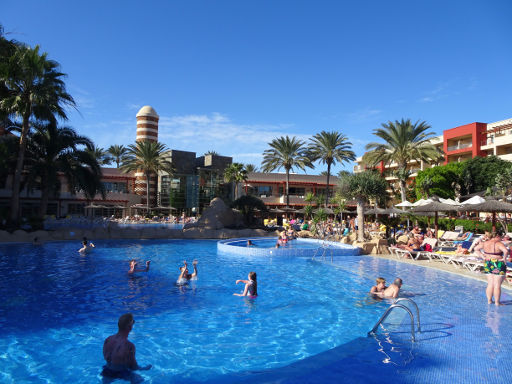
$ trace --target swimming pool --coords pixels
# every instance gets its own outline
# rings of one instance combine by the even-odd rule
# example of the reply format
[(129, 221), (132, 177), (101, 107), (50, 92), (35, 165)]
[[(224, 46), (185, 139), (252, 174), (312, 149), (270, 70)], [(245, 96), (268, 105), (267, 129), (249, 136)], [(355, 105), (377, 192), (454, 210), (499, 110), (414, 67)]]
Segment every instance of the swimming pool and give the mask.
[[(337, 382), (379, 382), (431, 383), (502, 382), (511, 380), (510, 343), (512, 305), (496, 308), (485, 305), (484, 283), (429, 269), (366, 256), (346, 256), (335, 258), (332, 265), (328, 259), (226, 257), (216, 252), (216, 241), (109, 240), (96, 242), (97, 249), (83, 257), (77, 253), (79, 243), (59, 242), (36, 246), (26, 244), (0, 245), (0, 382), (86, 383), (97, 382), (103, 361), (101, 351), (104, 338), (117, 331), (117, 320), (120, 314), (131, 311), (137, 321), (130, 337), (137, 347), (137, 357), (140, 364), (153, 364), (153, 369), (139, 373), (147, 383), (194, 382), (237, 383), (242, 382), (322, 383)], [(420, 307), (424, 333), (418, 335), (419, 342), (411, 344), (407, 328), (397, 328), (388, 339), (382, 332), (376, 340), (365, 336), (390, 303), (371, 299), (366, 293), (377, 275), (390, 280), (398, 275), (404, 278), (404, 294), (413, 298)], [(175, 286), (179, 266), (183, 258), (199, 260), (199, 280), (185, 287)], [(259, 297), (254, 300), (232, 296), (243, 288), (234, 284), (235, 280), (245, 278), (251, 269), (258, 273)], [(130, 258), (152, 261), (150, 273), (137, 276), (126, 275)], [(398, 313), (392, 321), (401, 323), (402, 318)], [(510, 295), (504, 294), (504, 303), (510, 304)]]
[[(316, 239), (300, 238), (288, 241), (284, 244), (280, 244), (279, 248), (276, 248), (276, 237), (262, 237), (258, 238), (239, 238), (222, 240), (217, 243), (217, 250), (221, 253), (228, 255), (240, 255), (262, 257), (284, 257), (282, 256), (295, 257), (299, 256), (312, 258), (326, 256), (332, 257), (336, 256), (359, 255), (360, 251), (359, 248), (347, 244), (343, 244), (338, 242), (324, 241)], [(247, 241), (251, 241), (252, 245), (247, 247)]]

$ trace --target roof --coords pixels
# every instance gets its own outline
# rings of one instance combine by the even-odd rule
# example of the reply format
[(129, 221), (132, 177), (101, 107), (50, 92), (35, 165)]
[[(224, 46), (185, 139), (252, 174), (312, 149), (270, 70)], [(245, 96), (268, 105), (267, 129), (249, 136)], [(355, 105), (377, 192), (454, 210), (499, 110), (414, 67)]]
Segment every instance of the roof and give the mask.
[(103, 167), (101, 168), (103, 177), (110, 177), (131, 178), (135, 178), (134, 173), (130, 172), (126, 173), (122, 172), (121, 169), (117, 168), (109, 168)]
[(148, 116), (159, 117), (157, 113), (154, 108), (148, 105), (146, 105), (141, 108), (136, 115), (136, 117), (141, 116)]
[[(248, 173), (247, 183), (282, 183), (286, 182), (286, 173), (271, 173), (253, 172)], [(327, 176), (319, 175), (294, 174), (290, 174), (290, 183), (299, 184), (301, 183), (318, 184), (326, 185), (327, 181)], [(329, 185), (335, 185), (338, 183), (338, 179), (336, 176), (330, 175)]]

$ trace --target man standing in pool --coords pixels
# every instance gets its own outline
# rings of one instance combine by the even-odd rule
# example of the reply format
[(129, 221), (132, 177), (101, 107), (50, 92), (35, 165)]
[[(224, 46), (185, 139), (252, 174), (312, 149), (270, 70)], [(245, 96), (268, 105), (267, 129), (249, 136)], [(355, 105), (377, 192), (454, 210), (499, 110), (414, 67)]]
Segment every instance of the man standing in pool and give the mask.
[(128, 313), (121, 316), (118, 321), (118, 333), (107, 338), (104, 343), (103, 350), (103, 354), (106, 364), (103, 368), (102, 374), (104, 377), (129, 379), (133, 370), (148, 370), (153, 366), (149, 365), (143, 367), (139, 366), (136, 360), (135, 355), (135, 345), (128, 340), (128, 336), (132, 329), (135, 322), (131, 313)]
[(193, 267), (194, 271), (191, 275), (188, 270), (187, 262), (185, 259), (184, 263), (184, 266), (179, 268), (181, 272), (176, 284), (184, 284), (193, 279), (197, 279), (197, 272), (198, 274), (197, 267), (197, 260), (193, 260)]
[(382, 297), (386, 297), (397, 298), (399, 294), (402, 284), (402, 279), (398, 278), (396, 278), (393, 283), (382, 292)]

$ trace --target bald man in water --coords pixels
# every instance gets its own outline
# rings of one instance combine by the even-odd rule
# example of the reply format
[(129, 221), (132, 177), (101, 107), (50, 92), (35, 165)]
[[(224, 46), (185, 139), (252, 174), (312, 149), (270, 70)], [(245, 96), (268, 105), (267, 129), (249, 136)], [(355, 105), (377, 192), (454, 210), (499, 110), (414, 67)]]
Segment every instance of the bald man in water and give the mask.
[(393, 283), (382, 292), (382, 297), (386, 297), (397, 298), (399, 294), (402, 284), (402, 279), (398, 278), (396, 278)]

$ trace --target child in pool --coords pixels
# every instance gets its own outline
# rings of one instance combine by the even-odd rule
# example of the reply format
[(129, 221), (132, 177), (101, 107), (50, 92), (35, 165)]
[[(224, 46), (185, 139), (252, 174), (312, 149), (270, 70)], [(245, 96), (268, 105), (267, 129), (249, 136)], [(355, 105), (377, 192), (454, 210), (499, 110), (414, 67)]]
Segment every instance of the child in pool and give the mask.
[(241, 282), (245, 284), (245, 287), (243, 293), (234, 293), (234, 295), (239, 296), (244, 296), (255, 297), (258, 295), (257, 292), (257, 277), (256, 272), (251, 272), (247, 275), (249, 280), (236, 280), (236, 284), (240, 283)]

